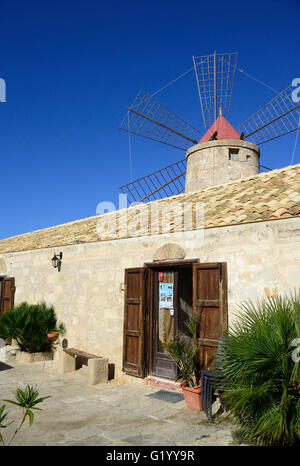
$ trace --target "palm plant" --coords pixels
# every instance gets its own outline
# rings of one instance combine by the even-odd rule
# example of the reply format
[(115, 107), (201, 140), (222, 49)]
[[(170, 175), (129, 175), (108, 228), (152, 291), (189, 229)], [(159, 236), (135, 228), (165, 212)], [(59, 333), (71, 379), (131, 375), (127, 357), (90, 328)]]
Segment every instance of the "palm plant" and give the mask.
[[(0, 429), (3, 429), (9, 427), (13, 422), (14, 421), (7, 422), (6, 417), (7, 419), (8, 414), (9, 413), (5, 412), (6, 408), (5, 404), (0, 407)], [(4, 444), (5, 446), (3, 437), (0, 430), (0, 441), (4, 447)]]
[[(36, 387), (31, 386), (27, 385), (24, 390), (17, 388), (15, 396), (16, 401), (12, 400), (2, 400), (15, 405), (22, 408), (22, 417), (20, 423), (17, 427), (8, 441), (7, 445), (11, 445), (12, 441), (19, 431), (23, 425), (28, 416), (29, 422), (29, 426), (31, 427), (34, 421), (34, 414), (33, 410), (42, 410), (35, 406), (51, 396), (46, 396), (38, 398), (39, 393)], [(4, 425), (4, 421), (8, 413), (5, 413), (5, 404), (0, 409), (0, 428), (6, 428), (14, 422), (14, 420)], [(0, 442), (4, 445), (4, 440), (0, 432)]]
[(198, 385), (199, 378), (197, 361), (198, 355), (197, 328), (199, 321), (196, 317), (191, 320), (184, 323), (192, 338), (188, 338), (184, 333), (178, 333), (172, 341), (163, 345), (165, 349), (177, 366), (178, 372), (175, 378), (176, 380), (181, 379), (187, 383), (189, 387), (194, 387)]
[(291, 352), (295, 349), (291, 345), (294, 340), (300, 336), (300, 296), (298, 292), (287, 296), (269, 299), (254, 303), (249, 301), (240, 306), (239, 320), (229, 332), (228, 337), (220, 349), (220, 358), (215, 367), (221, 378), (220, 382), (224, 390), (224, 398), (227, 406), (240, 427), (240, 432), (251, 442), (264, 445), (291, 444), (298, 442), (300, 438), (299, 364), (293, 360)]
[(63, 324), (57, 324), (57, 318), (53, 306), (49, 307), (44, 303), (33, 305), (23, 302), (18, 306), (0, 316), (0, 337), (4, 339), (12, 339), (16, 340), (18, 345), (21, 350), (29, 353), (40, 352), (47, 352), (52, 351), (54, 347), (54, 342), (46, 336), (50, 332), (57, 331), (62, 334), (66, 331)]

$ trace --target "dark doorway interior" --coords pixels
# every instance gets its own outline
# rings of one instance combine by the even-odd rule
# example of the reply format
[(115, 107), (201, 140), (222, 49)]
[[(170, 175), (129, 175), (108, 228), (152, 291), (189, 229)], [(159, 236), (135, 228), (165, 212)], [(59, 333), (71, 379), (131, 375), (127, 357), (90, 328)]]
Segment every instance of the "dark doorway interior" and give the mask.
[(177, 369), (175, 364), (166, 351), (163, 344), (170, 341), (180, 332), (186, 333), (186, 329), (184, 322), (192, 317), (192, 265), (183, 267), (158, 268), (154, 270), (153, 283), (153, 304), (152, 327), (152, 368), (151, 373), (156, 376), (173, 379), (177, 373)]
[(192, 319), (193, 315), (193, 307), (192, 298), (193, 294), (192, 271), (192, 266), (189, 267), (178, 269), (178, 287), (179, 309), (179, 330), (184, 333), (188, 335), (186, 327), (184, 323), (187, 321)]

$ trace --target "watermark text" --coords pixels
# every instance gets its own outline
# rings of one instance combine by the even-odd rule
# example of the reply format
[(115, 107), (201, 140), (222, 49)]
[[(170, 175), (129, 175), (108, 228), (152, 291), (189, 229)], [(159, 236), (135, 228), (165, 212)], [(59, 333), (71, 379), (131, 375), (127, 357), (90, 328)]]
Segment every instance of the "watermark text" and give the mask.
[(4, 79), (0, 78), (0, 102), (6, 102), (6, 83)]

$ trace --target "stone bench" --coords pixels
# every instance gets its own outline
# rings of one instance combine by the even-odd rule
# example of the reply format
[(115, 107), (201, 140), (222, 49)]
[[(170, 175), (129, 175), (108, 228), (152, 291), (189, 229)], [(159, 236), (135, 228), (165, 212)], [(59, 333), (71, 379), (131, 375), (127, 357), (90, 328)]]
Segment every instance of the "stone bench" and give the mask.
[(96, 355), (81, 351), (75, 348), (68, 348), (63, 350), (61, 356), (60, 373), (64, 374), (76, 371), (78, 361), (79, 362), (84, 365), (88, 366), (88, 382), (93, 385), (109, 381), (108, 380), (108, 359), (100, 357)]

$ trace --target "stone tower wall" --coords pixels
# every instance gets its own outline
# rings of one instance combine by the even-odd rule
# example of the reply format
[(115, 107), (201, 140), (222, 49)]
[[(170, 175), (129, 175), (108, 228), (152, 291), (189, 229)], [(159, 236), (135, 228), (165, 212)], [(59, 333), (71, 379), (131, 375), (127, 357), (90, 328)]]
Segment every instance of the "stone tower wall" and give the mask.
[(185, 192), (189, 192), (199, 190), (210, 186), (219, 185), (241, 178), (248, 177), (259, 173), (259, 163), (260, 151), (256, 145), (242, 140), (216, 140), (202, 143), (191, 147), (186, 153), (187, 167), (186, 175)]

